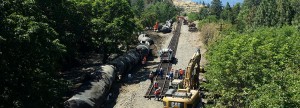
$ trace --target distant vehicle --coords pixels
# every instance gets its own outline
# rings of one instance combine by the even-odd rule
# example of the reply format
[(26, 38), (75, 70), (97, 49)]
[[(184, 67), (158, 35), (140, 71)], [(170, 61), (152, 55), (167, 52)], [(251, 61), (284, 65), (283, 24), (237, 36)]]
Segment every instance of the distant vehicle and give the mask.
[(192, 22), (190, 22), (188, 26), (189, 27), (188, 31), (193, 32), (197, 31), (196, 24)]
[(188, 31), (191, 32), (196, 32), (198, 29), (195, 27), (189, 27)]
[(170, 33), (172, 30), (172, 23), (173, 23), (172, 19), (168, 20), (167, 20), (165, 24), (157, 22), (155, 24), (153, 27), (155, 32)]
[(169, 48), (164, 48), (166, 49), (163, 49), (159, 51), (160, 59), (161, 62), (172, 62), (173, 58), (173, 50)]
[(188, 21), (185, 19), (184, 18), (183, 25), (188, 25)]
[(195, 27), (197, 25), (195, 23), (191, 22), (188, 24), (188, 27)]

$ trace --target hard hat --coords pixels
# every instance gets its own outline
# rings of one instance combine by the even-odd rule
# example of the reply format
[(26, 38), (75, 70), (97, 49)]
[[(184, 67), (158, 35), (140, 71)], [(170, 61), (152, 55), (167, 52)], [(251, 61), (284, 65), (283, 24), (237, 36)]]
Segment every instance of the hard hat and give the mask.
[(196, 48), (196, 52), (200, 52), (200, 48)]

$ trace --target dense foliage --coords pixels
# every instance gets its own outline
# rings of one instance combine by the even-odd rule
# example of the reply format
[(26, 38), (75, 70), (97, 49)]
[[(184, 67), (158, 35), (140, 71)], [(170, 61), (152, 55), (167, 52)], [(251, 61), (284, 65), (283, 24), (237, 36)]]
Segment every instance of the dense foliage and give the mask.
[(222, 2), (219, 0), (212, 0), (210, 8), (210, 13), (211, 15), (215, 15), (218, 19), (221, 17), (222, 7)]
[(58, 38), (60, 37), (59, 33), (55, 29), (49, 16), (45, 15), (39, 5), (40, 1), (7, 1), (0, 1), (1, 6), (0, 8), (1, 12), (0, 17), (1, 18), (0, 25), (1, 25), (0, 30), (0, 62), (1, 76), (0, 80), (1, 84), (0, 97), (1, 100), (0, 107), (6, 108), (11, 107), (30, 107), (34, 108), (38, 107), (55, 106), (62, 100), (61, 96), (66, 87), (64, 82), (59, 79), (55, 78), (56, 74), (55, 70), (56, 70), (58, 61), (66, 51), (66, 46), (62, 44)]
[(300, 72), (299, 68), (300, 54), (297, 52), (300, 52), (300, 40), (299, 31), (293, 27), (285, 27), (281, 28), (271, 28), (261, 29), (254, 32), (241, 34), (232, 34), (227, 36), (210, 48), (210, 52), (206, 55), (210, 65), (206, 68), (207, 70), (206, 77), (211, 81), (206, 86), (212, 94), (218, 94), (222, 96), (217, 99), (217, 106), (222, 107), (246, 107), (244, 106), (253, 107), (300, 107), (300, 94), (298, 90), (300, 87), (299, 80), (300, 82)]
[(165, 21), (172, 19), (175, 19), (176, 15), (180, 12), (180, 9), (176, 7), (171, 3), (167, 0), (159, 2), (158, 1), (153, 3), (152, 5), (148, 5), (142, 12), (140, 17), (140, 21), (144, 28), (145, 27), (153, 27), (156, 22), (165, 23)]
[(1, 84), (0, 95), (0, 108), (6, 108), (17, 107), (36, 108), (59, 107), (63, 102), (63, 97), (68, 89), (68, 83), (59, 77), (59, 70), (76, 66), (76, 60), (80, 54), (90, 52), (96, 52), (104, 55), (104, 62), (110, 54), (120, 52), (125, 49), (128, 49), (128, 45), (135, 44), (130, 41), (134, 38), (132, 34), (137, 29), (133, 13), (127, 0), (95, 0), (91, 1), (73, 0), (69, 1), (65, 0), (53, 0), (49, 1), (37, 0), (4, 0), (0, 2), (0, 53), (0, 67), (1, 71), (0, 80)]
[(0, 3), (0, 46), (0, 80), (1, 84), (0, 95), (0, 108), (19, 108), (17, 107), (35, 108), (61, 107), (64, 100), (63, 97), (68, 90), (69, 84), (66, 80), (62, 79), (60, 73), (64, 70), (77, 66), (81, 55), (88, 53), (97, 53), (103, 55), (103, 64), (111, 54), (122, 53), (130, 48), (130, 45), (135, 45), (136, 38), (133, 33), (138, 33), (142, 26), (152, 25), (157, 21), (163, 22), (169, 19), (174, 18), (177, 13), (177, 8), (167, 1), (163, 0), (148, 0), (144, 2), (144, 0), (45, 0), (2, 0)]
[(191, 21), (195, 21), (199, 19), (199, 15), (197, 13), (193, 12), (192, 13), (188, 13), (187, 17), (188, 15), (188, 20)]
[(219, 0), (212, 0), (211, 4), (206, 5), (206, 8), (204, 8), (200, 9), (199, 15), (198, 19), (201, 20), (208, 18), (210, 16), (214, 16), (219, 20), (223, 20), (224, 22), (228, 22), (232, 24), (236, 24), (239, 31), (250, 30), (254, 29), (257, 27), (268, 27), (290, 25), (295, 25), (299, 24), (300, 12), (299, 14), (300, 8), (299, 1), (295, 0), (244, 0), (243, 4), (238, 3), (231, 7), (227, 2), (225, 6), (222, 6), (222, 2)]
[(276, 107), (300, 107), (300, 93), (296, 90), (300, 88), (299, 65), (300, 57), (299, 53), (300, 48), (299, 27), (300, 6), (298, 0), (245, 0), (242, 4), (237, 4), (231, 7), (228, 3), (218, 12), (216, 7), (221, 6), (218, 0), (213, 0), (210, 6), (200, 10), (199, 15), (199, 27), (201, 31), (201, 37), (205, 45), (207, 45), (209, 51), (206, 57), (209, 62), (206, 68), (207, 72), (205, 75), (209, 81), (204, 87), (209, 90), (208, 94), (209, 100), (215, 103), (209, 106), (222, 107), (251, 107), (255, 108)]

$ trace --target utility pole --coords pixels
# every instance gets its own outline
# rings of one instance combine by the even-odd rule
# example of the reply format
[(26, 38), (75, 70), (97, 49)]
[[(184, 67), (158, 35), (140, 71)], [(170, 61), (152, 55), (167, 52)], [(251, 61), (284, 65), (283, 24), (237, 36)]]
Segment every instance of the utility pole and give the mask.
[(223, 23), (221, 23), (220, 26), (220, 31), (222, 31), (223, 27)]
[(220, 31), (224, 30), (223, 29), (223, 25), (225, 24), (221, 23), (220, 22), (220, 27), (216, 29), (218, 29)]

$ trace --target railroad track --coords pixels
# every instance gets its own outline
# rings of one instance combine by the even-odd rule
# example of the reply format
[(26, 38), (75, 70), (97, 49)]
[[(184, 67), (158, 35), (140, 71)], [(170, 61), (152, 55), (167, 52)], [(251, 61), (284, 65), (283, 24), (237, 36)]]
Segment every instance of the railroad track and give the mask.
[[(166, 77), (166, 75), (170, 70), (172, 66), (172, 63), (166, 63), (160, 62), (159, 66), (158, 66), (157, 70), (161, 68), (163, 68), (164, 72), (164, 74), (162, 78), (160, 77), (162, 76), (156, 76), (154, 77), (154, 81), (156, 80), (158, 82), (158, 86), (161, 87), (161, 91), (160, 98), (164, 97), (165, 93), (168, 91), (170, 80), (169, 81)], [(182, 21), (178, 21), (180, 22), (178, 23), (174, 32), (174, 34), (168, 46), (168, 48), (172, 49), (173, 51), (173, 57), (175, 57), (177, 48), (180, 35), (181, 25), (182, 25)], [(148, 98), (150, 98), (155, 97), (154, 92), (155, 91), (153, 85), (154, 84), (151, 84), (148, 89), (145, 96), (143, 97)]]

